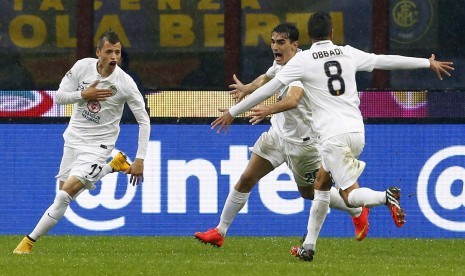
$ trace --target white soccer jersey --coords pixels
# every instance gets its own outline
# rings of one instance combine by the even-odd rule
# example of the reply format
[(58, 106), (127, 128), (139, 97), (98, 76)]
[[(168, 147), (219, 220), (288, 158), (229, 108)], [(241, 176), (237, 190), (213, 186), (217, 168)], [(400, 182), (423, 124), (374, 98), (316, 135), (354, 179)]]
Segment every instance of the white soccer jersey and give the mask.
[(276, 77), (280, 81), (286, 85), (296, 80), (300, 80), (304, 85), (305, 93), (309, 93), (313, 114), (315, 129), (320, 135), (321, 141), (339, 134), (351, 132), (364, 132), (363, 118), (359, 109), (360, 102), (355, 77), (357, 71), (371, 71), (375, 68), (386, 69), (408, 69), (428, 67), (430, 62), (426, 59), (412, 58), (406, 58), (398, 56), (379, 56), (359, 50), (350, 46), (336, 46), (329, 40), (314, 43), (310, 49), (299, 53), (289, 61)]
[[(145, 104), (142, 96), (132, 78), (120, 68), (116, 67), (112, 74), (105, 78), (100, 75), (97, 70), (97, 64), (98, 60), (94, 58), (87, 58), (77, 61), (64, 77), (60, 84), (56, 99), (57, 104), (67, 104), (74, 103), (74, 109), (70, 120), (69, 125), (63, 135), (66, 143), (70, 145), (80, 146), (87, 145), (102, 145), (113, 147), (119, 134), (120, 129), (119, 125), (125, 102), (127, 102), (140, 126), (139, 133), (139, 144), (136, 158), (145, 158), (149, 139), (150, 127), (150, 122), (149, 117), (145, 109)], [(99, 80), (97, 87), (104, 88), (110, 88), (114, 95), (103, 101), (86, 101), (81, 98), (81, 92), (96, 80)]]
[[(287, 141), (298, 144), (311, 142), (309, 138), (314, 138), (312, 114), (310, 104), (310, 100), (308, 94), (304, 93), (296, 108), (282, 112), (274, 114), (271, 119), (271, 123), (277, 134)], [(290, 86), (295, 86), (303, 89), (303, 85), (299, 80), (291, 83), (286, 87), (280, 90), (278, 94), (278, 100), (279, 100), (287, 96), (287, 92)], [(274, 78), (279, 71), (283, 68), (283, 65), (278, 65), (275, 60), (272, 66), (267, 70), (266, 75), (270, 79)]]
[(350, 46), (336, 46), (329, 40), (315, 42), (310, 49), (297, 53), (272, 80), (258, 89), (248, 97), (229, 109), (229, 113), (234, 117), (250, 109), (257, 104), (272, 96), (273, 92), (285, 87), (293, 81), (299, 81), (303, 83), (305, 93), (309, 94), (315, 128), (322, 141), (339, 134), (354, 132), (364, 132), (363, 120), (359, 108), (359, 98), (355, 79), (356, 71), (371, 71), (375, 69), (393, 70), (398, 69), (412, 69), (427, 68), (431, 65), (428, 59), (408, 57), (393, 55), (377, 55), (364, 52)]

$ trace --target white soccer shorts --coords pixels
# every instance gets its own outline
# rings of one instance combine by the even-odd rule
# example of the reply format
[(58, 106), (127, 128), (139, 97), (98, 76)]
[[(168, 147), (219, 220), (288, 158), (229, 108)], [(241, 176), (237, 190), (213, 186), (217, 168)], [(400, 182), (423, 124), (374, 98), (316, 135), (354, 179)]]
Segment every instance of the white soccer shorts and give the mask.
[(365, 138), (364, 133), (347, 133), (332, 137), (322, 142), (321, 148), (322, 162), (323, 168), (330, 173), (336, 186), (344, 190), (348, 188), (354, 184), (362, 173), (366, 165), (366, 163), (357, 159), (360, 155), (365, 145)]
[(77, 147), (70, 147), (65, 144), (62, 158), (58, 175), (55, 177), (61, 181), (66, 181), (69, 176), (75, 176), (83, 183), (85, 188), (90, 190), (95, 189), (94, 183), (100, 179), (98, 176), (102, 168), (107, 162), (112, 150), (110, 147), (105, 148), (100, 146), (96, 146), (92, 147), (88, 146), (84, 147), (81, 146)]
[(276, 168), (285, 162), (291, 171), (298, 186), (304, 186), (313, 185), (316, 177), (316, 173), (320, 166), (321, 159), (318, 149), (318, 144), (316, 140), (314, 140), (309, 143), (303, 141), (302, 144), (296, 144), (288, 142), (278, 135), (273, 128), (270, 128), (268, 132), (263, 132), (254, 145), (250, 150), (254, 153), (267, 160)]

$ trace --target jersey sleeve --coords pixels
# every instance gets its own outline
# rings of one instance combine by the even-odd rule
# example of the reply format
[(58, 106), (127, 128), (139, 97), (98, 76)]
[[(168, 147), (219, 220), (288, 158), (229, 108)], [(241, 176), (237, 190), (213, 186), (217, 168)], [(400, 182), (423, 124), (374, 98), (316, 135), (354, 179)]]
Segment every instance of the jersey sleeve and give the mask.
[(82, 99), (81, 90), (79, 90), (78, 77), (79, 68), (81, 67), (81, 61), (77, 61), (73, 66), (65, 75), (61, 81), (59, 88), (55, 97), (55, 102), (62, 105), (75, 103)]
[(272, 79), (276, 76), (277, 72), (276, 66), (276, 62), (274, 61), (272, 66), (267, 70), (265, 74), (268, 78)]
[(284, 86), (277, 78), (273, 78), (263, 86), (259, 88), (250, 95), (229, 109), (229, 113), (234, 117), (243, 113), (249, 110), (256, 105), (272, 96), (275, 92), (283, 88)]
[(379, 55), (375, 67), (376, 69), (391, 70), (396, 70), (403, 69), (405, 70), (412, 69), (429, 68), (430, 64), (429, 60), (424, 58), (407, 57), (403, 56), (395, 55)]
[(294, 81), (290, 83), (289, 86), (290, 87), (298, 87), (303, 89), (304, 88), (302, 82), (298, 81)]
[(368, 53), (348, 45), (343, 47), (343, 52), (347, 53), (352, 56), (356, 64), (357, 70), (358, 71), (363, 71), (372, 72), (375, 67), (375, 65), (377, 61), (377, 55), (376, 55), (372, 53)]
[(293, 82), (300, 80), (303, 78), (303, 52), (298, 52), (283, 68), (276, 76), (277, 79), (282, 83), (287, 86), (288, 86)]
[(147, 151), (150, 133), (150, 118), (145, 108), (145, 103), (142, 95), (133, 79), (129, 75), (125, 75), (125, 81), (123, 82), (127, 84), (126, 89), (129, 91), (127, 101), (127, 103), (139, 125), (138, 146), (136, 158), (145, 159)]

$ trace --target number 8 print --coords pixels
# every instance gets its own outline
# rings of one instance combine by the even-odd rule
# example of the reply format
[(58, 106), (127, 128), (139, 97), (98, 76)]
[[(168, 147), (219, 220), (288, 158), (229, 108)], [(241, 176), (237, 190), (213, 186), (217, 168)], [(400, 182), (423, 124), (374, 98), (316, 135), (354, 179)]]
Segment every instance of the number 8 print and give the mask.
[[(324, 66), (325, 74), (329, 77), (328, 82), (328, 88), (331, 94), (335, 96), (337, 96), (341, 95), (345, 93), (345, 85), (344, 80), (341, 76), (342, 73), (342, 69), (339, 62), (337, 61), (329, 61), (324, 63)], [(337, 90), (334, 89), (333, 81), (338, 81), (341, 87)], [(337, 70), (336, 74), (332, 74), (330, 69), (332, 68), (330, 67), (335, 67)]]

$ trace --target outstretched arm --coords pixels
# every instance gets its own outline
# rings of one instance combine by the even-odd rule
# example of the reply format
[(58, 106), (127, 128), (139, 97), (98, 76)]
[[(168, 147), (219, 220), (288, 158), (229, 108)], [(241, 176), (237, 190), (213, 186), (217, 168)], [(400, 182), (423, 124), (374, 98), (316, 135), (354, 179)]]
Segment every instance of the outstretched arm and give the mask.
[(443, 79), (442, 74), (443, 73), (449, 77), (452, 75), (448, 72), (454, 70), (454, 67), (452, 67), (453, 63), (454, 62), (447, 62), (439, 61), (435, 60), (435, 56), (433, 53), (429, 59), (430, 65), (430, 69), (436, 73), (437, 77), (441, 80)]
[(229, 88), (234, 90), (229, 91), (232, 96), (234, 100), (235, 98), (236, 103), (241, 101), (244, 97), (252, 93), (257, 89), (262, 86), (270, 80), (271, 79), (265, 75), (267, 74), (263, 74), (256, 78), (255, 80), (248, 84), (244, 84), (237, 78), (235, 74), (234, 73), (233, 78), (235, 82), (234, 84), (229, 85)]
[(274, 78), (266, 84), (257, 90), (248, 97), (239, 103), (233, 106), (228, 110), (223, 109), (219, 109), (220, 112), (224, 112), (223, 114), (211, 123), (211, 129), (216, 129), (214, 128), (219, 127), (217, 133), (221, 133), (223, 129), (228, 134), (230, 124), (233, 122), (234, 117), (247, 111), (259, 103), (272, 96), (275, 92), (286, 86), (278, 80), (279, 79)]
[(396, 55), (378, 55), (377, 60), (374, 67), (376, 69), (391, 70), (406, 69), (412, 69), (429, 68), (435, 72), (439, 79), (443, 80), (442, 75), (443, 74), (450, 76), (449, 70), (450, 71), (454, 70), (452, 62), (447, 62), (439, 61), (435, 60), (435, 56), (434, 54), (428, 59), (422, 58), (408, 57)]
[(252, 118), (248, 121), (254, 125), (255, 125), (264, 120), (267, 116), (296, 108), (298, 104), (304, 93), (304, 90), (300, 87), (295, 86), (291, 86), (288, 91), (286, 97), (279, 101), (270, 105), (259, 105), (251, 109), (250, 117)]

